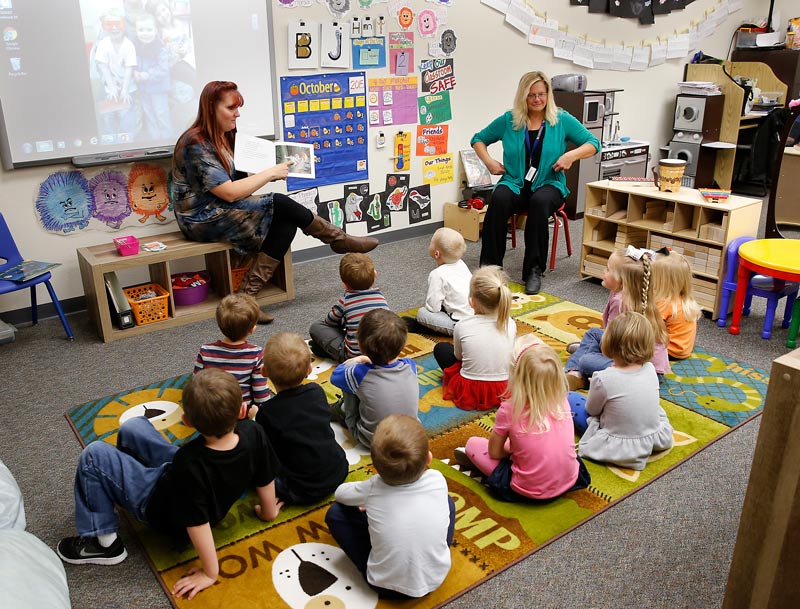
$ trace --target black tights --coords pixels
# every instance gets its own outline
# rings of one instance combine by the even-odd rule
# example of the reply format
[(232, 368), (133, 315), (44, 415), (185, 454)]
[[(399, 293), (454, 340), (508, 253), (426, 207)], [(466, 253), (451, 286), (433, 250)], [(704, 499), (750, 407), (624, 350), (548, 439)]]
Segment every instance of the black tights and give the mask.
[(261, 251), (273, 259), (281, 260), (290, 247), (298, 228), (306, 229), (314, 218), (314, 214), (309, 210), (295, 201), (287, 195), (275, 192), (272, 197), (273, 203), (273, 218), (268, 232), (261, 246)]

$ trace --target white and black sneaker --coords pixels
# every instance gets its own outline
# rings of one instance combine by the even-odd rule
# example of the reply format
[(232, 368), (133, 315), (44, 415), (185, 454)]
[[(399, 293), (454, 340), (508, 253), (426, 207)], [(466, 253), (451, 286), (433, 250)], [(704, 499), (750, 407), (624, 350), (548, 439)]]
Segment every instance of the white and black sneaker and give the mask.
[(61, 539), (57, 547), (57, 553), (64, 562), (71, 564), (84, 564), (115, 565), (120, 563), (126, 559), (127, 553), (123, 543), (119, 537), (107, 548), (100, 545), (96, 537), (83, 537), (78, 536)]

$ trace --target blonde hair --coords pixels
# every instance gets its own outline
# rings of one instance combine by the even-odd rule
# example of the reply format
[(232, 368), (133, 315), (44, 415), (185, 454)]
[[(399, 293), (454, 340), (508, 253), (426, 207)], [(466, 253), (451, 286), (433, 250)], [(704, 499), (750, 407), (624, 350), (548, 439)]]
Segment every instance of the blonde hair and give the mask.
[(685, 257), (680, 253), (670, 251), (666, 254), (657, 254), (652, 264), (653, 276), (653, 297), (657, 303), (664, 301), (670, 304), (672, 309), (672, 315), (677, 315), (679, 307), (682, 311), (683, 317), (688, 321), (697, 321), (702, 315), (702, 311), (693, 294), (693, 283), (691, 267)]
[(563, 404), (568, 391), (568, 385), (561, 360), (553, 348), (545, 344), (534, 334), (528, 334), (520, 337), (515, 341), (509, 374), (508, 389), (503, 397), (508, 400), (512, 408), (512, 422), (520, 421), (523, 430), (527, 432), (545, 432), (549, 430), (549, 418), (562, 419), (568, 416)]
[(652, 325), (656, 343), (665, 344), (669, 341), (665, 323), (658, 310), (651, 286), (652, 260), (650, 253), (644, 253), (639, 260), (626, 255), (623, 251), (617, 250), (610, 255), (619, 263), (616, 272), (611, 272), (620, 280), (622, 298), (621, 311), (634, 311), (642, 313)]
[(550, 80), (543, 72), (537, 71), (533, 71), (525, 74), (520, 79), (514, 99), (512, 110), (512, 123), (515, 130), (524, 129), (527, 124), (528, 116), (527, 95), (529, 94), (531, 86), (538, 82), (543, 82), (547, 90), (547, 99), (544, 119), (552, 126), (556, 125), (558, 114), (558, 108), (555, 103)]
[(442, 260), (446, 263), (452, 263), (461, 259), (466, 249), (466, 244), (462, 235), (453, 229), (445, 227), (436, 230), (431, 239), (431, 243), (434, 249), (440, 252)]
[(279, 389), (287, 389), (299, 386), (308, 374), (309, 366), (311, 362), (311, 352), (307, 344), (299, 335), (289, 332), (284, 332), (272, 336), (266, 343), (263, 354), (263, 372)]
[(374, 466), (383, 481), (388, 485), (395, 486), (414, 482), (420, 478), (426, 469), (428, 464), (429, 442), (427, 434), (420, 421), (407, 415), (393, 414), (382, 419), (377, 427), (371, 443), (370, 451)]
[(485, 266), (478, 269), (472, 276), (470, 283), (470, 296), (474, 302), (474, 309), (477, 314), (496, 314), (497, 318), (496, 328), (503, 334), (508, 332), (508, 320), (511, 302), (511, 294), (508, 284), (508, 278), (501, 268), (497, 266)]
[(655, 343), (655, 337), (652, 325), (642, 314), (632, 311), (626, 311), (621, 313), (612, 320), (604, 331), (601, 341), (601, 352), (607, 357), (625, 364), (642, 364), (649, 361), (653, 358)]

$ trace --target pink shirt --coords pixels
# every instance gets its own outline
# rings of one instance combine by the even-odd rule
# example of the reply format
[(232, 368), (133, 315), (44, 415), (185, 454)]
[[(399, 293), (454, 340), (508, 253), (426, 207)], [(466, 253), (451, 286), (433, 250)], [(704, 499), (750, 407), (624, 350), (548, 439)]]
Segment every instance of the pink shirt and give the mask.
[(536, 499), (546, 499), (559, 496), (572, 487), (577, 480), (579, 467), (576, 453), (573, 421), (568, 402), (565, 397), (563, 404), (564, 417), (560, 419), (549, 418), (549, 431), (537, 429), (525, 432), (523, 428), (524, 417), (519, 421), (512, 423), (512, 405), (508, 402), (503, 402), (497, 411), (494, 431), (501, 436), (509, 436), (512, 465), (511, 488), (519, 494)]

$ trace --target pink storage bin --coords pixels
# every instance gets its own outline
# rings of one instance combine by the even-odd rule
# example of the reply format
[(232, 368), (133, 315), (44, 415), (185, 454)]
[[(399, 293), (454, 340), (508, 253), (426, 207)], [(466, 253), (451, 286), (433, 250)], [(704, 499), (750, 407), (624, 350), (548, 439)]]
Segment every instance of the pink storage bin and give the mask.
[(128, 256), (137, 254), (139, 251), (139, 240), (134, 236), (122, 236), (124, 237), (114, 238), (113, 241), (118, 251), (121, 256)]

